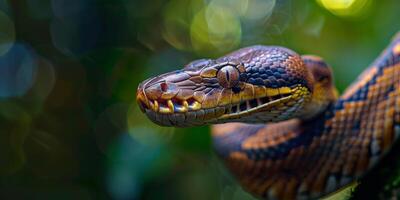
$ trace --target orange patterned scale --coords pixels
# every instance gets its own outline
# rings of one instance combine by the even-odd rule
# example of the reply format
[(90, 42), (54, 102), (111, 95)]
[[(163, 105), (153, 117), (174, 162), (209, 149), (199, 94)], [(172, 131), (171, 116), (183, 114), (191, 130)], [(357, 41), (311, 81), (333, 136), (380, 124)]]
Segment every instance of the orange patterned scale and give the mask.
[[(338, 101), (331, 105), (324, 114), (310, 121), (290, 120), (266, 125), (254, 133), (242, 138), (238, 146), (232, 145), (217, 149), (233, 173), (238, 179), (245, 189), (257, 196), (268, 199), (290, 199), (313, 198), (321, 197), (337, 190), (357, 180), (376, 164), (394, 143), (400, 133), (400, 33), (388, 48), (349, 88)], [(237, 124), (216, 125), (213, 129), (213, 136), (216, 143), (225, 137), (233, 138), (234, 133), (239, 135), (243, 131), (259, 125)], [(225, 157), (221, 152), (226, 151), (231, 152), (231, 148), (236, 149)], [(276, 156), (271, 156), (274, 152)]]

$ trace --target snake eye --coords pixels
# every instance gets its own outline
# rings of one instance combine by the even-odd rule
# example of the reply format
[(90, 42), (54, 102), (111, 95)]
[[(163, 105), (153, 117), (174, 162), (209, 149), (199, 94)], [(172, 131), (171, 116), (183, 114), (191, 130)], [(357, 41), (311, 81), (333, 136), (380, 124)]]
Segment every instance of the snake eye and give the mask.
[(232, 66), (229, 65), (222, 68), (218, 71), (217, 76), (219, 83), (219, 84), (225, 88), (231, 88), (237, 85), (239, 81), (239, 71), (235, 68)]

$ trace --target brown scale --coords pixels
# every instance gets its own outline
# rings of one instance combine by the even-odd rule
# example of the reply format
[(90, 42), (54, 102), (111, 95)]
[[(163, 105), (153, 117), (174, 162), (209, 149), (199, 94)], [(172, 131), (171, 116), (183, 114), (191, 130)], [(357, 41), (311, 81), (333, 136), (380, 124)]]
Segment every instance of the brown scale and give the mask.
[[(218, 152), (225, 160), (226, 164), (244, 188), (254, 195), (264, 198), (291, 199), (300, 198), (317, 198), (332, 192), (358, 179), (379, 161), (384, 153), (389, 150), (400, 130), (400, 64), (382, 67), (382, 63), (392, 63), (400, 57), (400, 33), (392, 43), (370, 67), (366, 69), (338, 101), (332, 82), (331, 72), (319, 57), (311, 56), (300, 56), (288, 49), (277, 47), (255, 46), (241, 49), (216, 60), (201, 60), (190, 63), (184, 70), (165, 74), (148, 80), (139, 85), (137, 99), (142, 110), (153, 121), (161, 125), (178, 126), (239, 121), (255, 123), (286, 120), (282, 122), (267, 124), (263, 129), (258, 125), (231, 123), (213, 126), (212, 130)], [(295, 82), (276, 76), (271, 76), (268, 70), (268, 78), (261, 83), (279, 84), (279, 88), (261, 87), (257, 75), (251, 73), (260, 69), (255, 67), (272, 68), (280, 75), (292, 77)], [(277, 147), (290, 147), (272, 158), (259, 155), (265, 151), (275, 151)], [(361, 95), (364, 99), (355, 97), (362, 88), (365, 93)], [(254, 79), (243, 80), (252, 74)], [(364, 89), (372, 80), (376, 82)], [(251, 130), (258, 131), (255, 133), (245, 132)], [(337, 105), (325, 107), (330, 103)], [(257, 160), (251, 160), (257, 155)], [(192, 113), (186, 113), (191, 109)], [(325, 113), (320, 112), (326, 109)]]
[[(400, 64), (393, 66), (386, 66), (381, 76), (377, 77), (378, 71), (376, 66), (369, 67), (360, 77), (345, 93), (342, 97), (345, 101), (343, 109), (337, 110), (332, 118), (325, 121), (325, 126), (331, 128), (329, 133), (324, 130), (320, 137), (315, 137), (308, 147), (301, 146), (291, 150), (285, 158), (274, 160), (250, 161), (247, 157), (239, 161), (233, 157), (227, 158), (227, 164), (237, 176), (246, 189), (254, 194), (266, 198), (272, 194), (275, 199), (293, 199), (299, 197), (299, 189), (303, 190), (305, 197), (318, 197), (333, 191), (348, 184), (361, 176), (373, 166), (369, 154), (369, 150), (376, 151), (376, 157), (380, 158), (390, 147), (394, 141), (394, 125), (400, 123)], [(306, 129), (303, 124), (293, 121), (270, 124), (256, 134), (246, 139), (241, 145), (246, 149), (267, 149), (298, 136), (308, 133), (295, 131)], [(368, 88), (367, 100), (352, 101), (345, 102), (375, 76), (377, 82)], [(400, 42), (385, 53), (395, 52), (399, 57), (400, 51)], [(359, 130), (353, 130), (354, 122), (359, 120)], [(329, 191), (325, 191), (328, 183), (328, 178), (333, 185)], [(382, 59), (392, 59), (385, 54), (376, 63), (383, 62)], [(387, 94), (391, 86), (395, 86), (393, 91)], [(333, 174), (339, 174), (339, 179), (333, 178)], [(254, 163), (252, 168), (248, 163)], [(241, 168), (244, 163), (247, 168)], [(259, 174), (264, 174), (261, 179)], [(291, 171), (291, 175), (286, 173)], [(227, 124), (223, 126), (231, 126)]]

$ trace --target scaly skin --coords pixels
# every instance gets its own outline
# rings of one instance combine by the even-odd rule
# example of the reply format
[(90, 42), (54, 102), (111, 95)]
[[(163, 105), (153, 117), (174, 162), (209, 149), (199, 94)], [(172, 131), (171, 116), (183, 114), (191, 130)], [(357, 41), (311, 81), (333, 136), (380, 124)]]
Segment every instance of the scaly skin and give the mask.
[[(333, 85), (330, 70), (320, 58), (312, 56), (300, 57), (292, 51), (282, 48), (258, 46), (245, 48), (213, 61), (198, 61), (189, 65), (181, 71), (165, 74), (144, 82), (139, 86), (137, 99), (142, 109), (155, 123), (168, 126), (187, 126), (233, 122), (245, 122), (213, 125), (212, 130), (215, 149), (244, 188), (255, 196), (268, 199), (308, 199), (321, 197), (337, 190), (359, 179), (378, 162), (389, 150), (400, 134), (400, 36), (396, 36), (388, 47), (366, 71), (362, 73), (340, 98), (336, 101), (336, 91)], [(231, 69), (217, 64), (222, 62), (228, 62), (238, 70), (238, 74)], [(227, 81), (232, 75), (241, 77), (238, 81)], [(204, 92), (199, 97), (195, 95), (197, 91)], [(156, 101), (166, 102), (162, 105), (156, 105)], [(231, 108), (243, 104), (237, 108), (240, 112)], [(232, 72), (226, 76), (225, 71)], [(189, 102), (195, 105), (190, 108)], [(265, 101), (259, 100), (267, 96)], [(264, 67), (269, 70), (259, 70)]]

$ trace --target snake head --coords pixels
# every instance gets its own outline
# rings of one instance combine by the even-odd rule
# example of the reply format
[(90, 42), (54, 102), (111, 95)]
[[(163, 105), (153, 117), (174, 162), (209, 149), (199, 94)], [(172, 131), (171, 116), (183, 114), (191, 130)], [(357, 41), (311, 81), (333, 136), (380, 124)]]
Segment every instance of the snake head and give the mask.
[(292, 51), (282, 47), (253, 46), (238, 50), (223, 57), (214, 60), (210, 59), (203, 59), (194, 61), (188, 64), (182, 69), (157, 76), (144, 81), (139, 86), (137, 92), (137, 100), (142, 111), (155, 123), (165, 126), (191, 126), (215, 123), (236, 122), (257, 123), (282, 121), (299, 115), (305, 104), (311, 101), (314, 84), (314, 78), (312, 72), (308, 69), (299, 55)]

